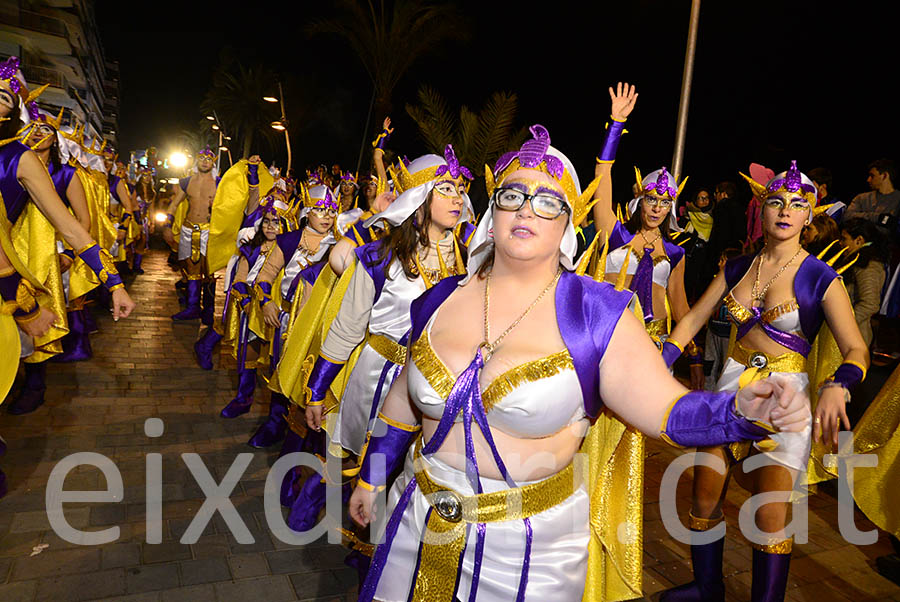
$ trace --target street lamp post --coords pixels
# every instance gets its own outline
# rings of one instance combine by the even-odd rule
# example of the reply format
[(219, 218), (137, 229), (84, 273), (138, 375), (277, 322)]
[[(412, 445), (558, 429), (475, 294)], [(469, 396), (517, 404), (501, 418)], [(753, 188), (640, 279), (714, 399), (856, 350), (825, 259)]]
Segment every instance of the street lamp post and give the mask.
[(680, 178), (683, 165), (683, 158), (690, 96), (699, 22), (701, 0), (692, 0), (688, 38), (684, 64), (682, 85), (677, 123), (675, 148), (673, 153), (672, 172), (676, 179)]
[(233, 161), (230, 148), (223, 145), (223, 140), (230, 140), (230, 137), (225, 134), (224, 128), (218, 118), (217, 114), (214, 110), (212, 115), (207, 115), (206, 118), (211, 121), (213, 121), (211, 128), (218, 133), (217, 158), (217, 168), (221, 171), (220, 165), (221, 153), (224, 149), (228, 156), (230, 166), (233, 165)]
[(284, 132), (286, 144), (287, 156), (287, 166), (285, 172), (286, 176), (290, 171), (292, 160), (292, 153), (288, 128), (288, 122), (286, 118), (283, 89), (280, 81), (278, 82), (279, 94), (278, 98), (270, 96), (263, 97), (264, 101), (272, 103), (279, 102), (281, 113), (280, 120), (271, 123), (271, 127), (276, 130)]

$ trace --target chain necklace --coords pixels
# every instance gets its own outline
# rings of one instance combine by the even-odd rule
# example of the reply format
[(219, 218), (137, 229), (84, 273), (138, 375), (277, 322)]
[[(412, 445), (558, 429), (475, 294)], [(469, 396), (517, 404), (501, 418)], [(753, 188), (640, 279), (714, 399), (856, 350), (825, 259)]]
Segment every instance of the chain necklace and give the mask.
[(657, 234), (655, 238), (654, 238), (652, 242), (648, 242), (646, 237), (643, 232), (643, 230), (639, 230), (638, 232), (644, 241), (645, 244), (644, 247), (645, 248), (655, 249), (655, 244), (661, 237), (661, 231), (657, 230)]
[(790, 260), (783, 265), (775, 274), (772, 278), (771, 277), (760, 292), (759, 287), (763, 255), (761, 252), (758, 258), (755, 281), (752, 286), (751, 295), (753, 302), (758, 307), (762, 307), (768, 290), (772, 284), (793, 262), (802, 251), (802, 247), (800, 247)]
[(489, 329), (489, 290), (490, 286), (491, 272), (488, 272), (485, 287), (484, 316), (484, 342), (479, 346), (482, 349), (484, 362), (487, 362), (501, 342), (532, 310), (541, 300), (545, 295), (558, 281), (563, 270), (559, 268), (554, 278), (543, 290), (525, 311), (496, 339), (491, 344)]

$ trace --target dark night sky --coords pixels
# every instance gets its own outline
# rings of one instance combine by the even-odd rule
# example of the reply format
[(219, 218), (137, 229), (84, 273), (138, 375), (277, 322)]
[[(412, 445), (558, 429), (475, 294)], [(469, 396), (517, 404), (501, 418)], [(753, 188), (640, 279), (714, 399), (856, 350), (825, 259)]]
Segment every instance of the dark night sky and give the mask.
[[(736, 176), (754, 160), (781, 172), (794, 157), (804, 171), (822, 164), (835, 170), (835, 189), (844, 199), (865, 189), (865, 165), (881, 156), (895, 157), (900, 124), (895, 114), (897, 69), (896, 11), (885, 13), (881, 3), (848, 3), (764, 1), (746, 2), (706, 0), (702, 9), (684, 167), (694, 186)], [(460, 0), (456, 3), (469, 18), (469, 43), (448, 43), (414, 67), (395, 90), (393, 115), (397, 129), (391, 147), (412, 157), (424, 150), (404, 109), (421, 83), (430, 83), (454, 103), (478, 107), (495, 90), (510, 90), (519, 94), (519, 124), (541, 123), (548, 127), (554, 144), (570, 156), (584, 179), (589, 179), (609, 110), (608, 86), (621, 78), (636, 84), (641, 95), (620, 148), (615, 189), (625, 191), (633, 178), (631, 165), (638, 164), (645, 173), (671, 161), (690, 6), (690, 0), (634, 0), (618, 3), (544, 3), (543, 8), (512, 10), (513, 3)], [(287, 103), (307, 107), (303, 127), (294, 140), (297, 167), (319, 162), (355, 165), (371, 93), (370, 81), (357, 58), (337, 38), (304, 36), (304, 21), (331, 11), (330, 3), (292, 3), (304, 13), (288, 14), (242, 8), (212, 12), (190, 4), (193, 15), (181, 12), (185, 4), (156, 3), (137, 20), (127, 3), (100, 2), (97, 15), (107, 54), (121, 63), (120, 145), (127, 150), (156, 144), (164, 153), (179, 130), (194, 127), (201, 116), (199, 106), (222, 47), (230, 46), (249, 61), (260, 60), (302, 82), (287, 98)]]

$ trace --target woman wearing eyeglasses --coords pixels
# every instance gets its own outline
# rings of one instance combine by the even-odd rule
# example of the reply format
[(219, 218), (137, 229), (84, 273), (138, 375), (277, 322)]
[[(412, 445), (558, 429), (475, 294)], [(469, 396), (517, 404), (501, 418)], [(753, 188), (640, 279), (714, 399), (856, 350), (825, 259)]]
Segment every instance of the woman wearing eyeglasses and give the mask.
[[(681, 353), (680, 341), (691, 340), (723, 300), (732, 324), (732, 346), (716, 387), (717, 391), (734, 391), (763, 376), (776, 375), (793, 383), (798, 390), (808, 391), (815, 422), (799, 432), (774, 434), (766, 444), (697, 448), (720, 459), (722, 471), (706, 466), (695, 466), (690, 524), (691, 531), (709, 531), (723, 521), (722, 506), (731, 474), (752, 494), (768, 493), (776, 498), (758, 508), (754, 522), (764, 538), (751, 539), (753, 558), (751, 601), (768, 602), (784, 599), (793, 540), (785, 531), (791, 490), (828, 477), (821, 457), (837, 444), (840, 427), (850, 428), (844, 405), (851, 400), (849, 391), (864, 378), (870, 356), (853, 314), (849, 297), (835, 269), (804, 250), (801, 244), (802, 229), (812, 221), (817, 195), (815, 184), (792, 163), (790, 169), (774, 177), (764, 186), (745, 176), (762, 204), (761, 214), (765, 247), (755, 256), (744, 255), (728, 261), (690, 312), (680, 321), (663, 347), (663, 357), (670, 365)], [(695, 581), (665, 592), (661, 598), (667, 602), (725, 600), (722, 568), (724, 536), (714, 541), (690, 547)], [(733, 470), (740, 462), (763, 453), (765, 464), (746, 474), (742, 468)], [(823, 444), (810, 456), (812, 438)], [(826, 326), (834, 337), (819, 335)]]
[[(261, 320), (251, 318), (249, 325), (256, 335), (270, 342), (270, 359), (272, 370), (276, 369), (281, 357), (282, 347), (299, 309), (308, 297), (311, 288), (327, 261), (329, 252), (336, 241), (334, 229), (338, 211), (338, 202), (328, 186), (319, 185), (300, 192), (304, 195), (300, 229), (280, 235), (268, 255), (257, 276), (253, 290), (261, 312)], [(262, 449), (283, 440), (287, 428), (286, 415), (288, 402), (284, 395), (272, 391), (268, 419), (259, 428), (247, 444)], [(273, 291), (273, 285), (280, 275), (279, 287)]]
[(668, 334), (673, 318), (677, 323), (689, 310), (684, 283), (685, 263), (683, 249), (672, 241), (669, 235), (678, 230), (675, 208), (678, 196), (686, 180), (677, 185), (675, 177), (664, 168), (654, 171), (642, 179), (639, 171), (635, 170), (640, 194), (627, 206), (631, 217), (623, 224), (618, 220), (613, 209), (611, 171), (619, 138), (624, 128), (624, 122), (633, 109), (638, 95), (632, 85), (619, 83), (616, 90), (609, 88), (612, 101), (611, 121), (603, 149), (597, 159), (595, 175), (601, 178), (595, 194), (594, 219), (598, 226), (598, 237), (608, 237), (608, 249), (605, 268), (606, 280), (634, 291), (643, 311), (645, 327), (655, 343), (660, 346)]
[[(584, 218), (596, 181), (583, 192), (569, 160), (551, 146), (548, 130), (537, 124), (520, 150), (502, 156), (487, 181), (490, 204), (471, 241), (467, 275), (444, 279), (412, 303), (407, 361), (377, 417), (350, 504), (350, 517), (365, 526), (385, 507), (375, 492), (387, 486), (389, 476), (402, 467), (386, 501), (389, 517), (358, 599), (365, 601), (427, 601), (622, 600), (641, 596), (640, 485), (635, 489), (634, 455), (615, 455), (622, 434), (601, 417), (604, 404), (644, 433), (683, 445), (762, 437), (769, 431), (734, 413), (734, 408), (789, 429), (809, 422), (802, 397), (776, 383), (757, 383), (739, 393), (688, 392), (671, 377), (630, 307), (633, 294), (573, 273), (577, 239), (574, 226)], [(579, 451), (587, 453), (588, 470), (574, 459)]]

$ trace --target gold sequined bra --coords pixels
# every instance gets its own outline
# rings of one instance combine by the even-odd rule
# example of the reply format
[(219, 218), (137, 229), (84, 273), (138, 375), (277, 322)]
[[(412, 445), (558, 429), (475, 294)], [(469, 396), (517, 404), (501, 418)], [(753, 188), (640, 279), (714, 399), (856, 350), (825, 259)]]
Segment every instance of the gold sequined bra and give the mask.
[[(482, 398), (491, 426), (507, 434), (521, 438), (541, 438), (553, 435), (585, 416), (581, 389), (569, 351), (565, 349), (539, 359), (527, 362), (503, 372), (482, 390)], [(419, 409), (429, 418), (439, 420), (456, 378), (434, 351), (430, 339), (429, 328), (424, 328), (421, 336), (411, 346), (411, 368), (408, 373), (410, 394)]]

